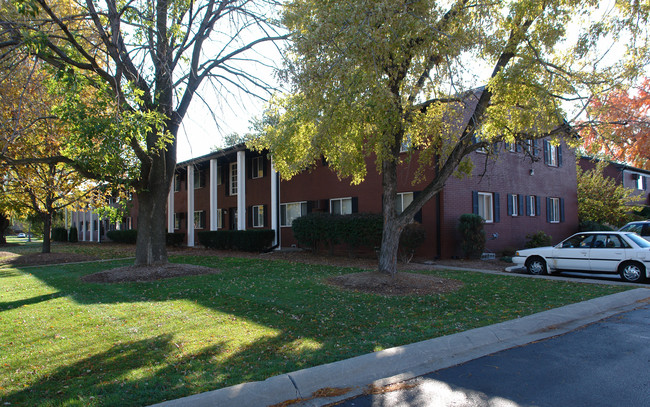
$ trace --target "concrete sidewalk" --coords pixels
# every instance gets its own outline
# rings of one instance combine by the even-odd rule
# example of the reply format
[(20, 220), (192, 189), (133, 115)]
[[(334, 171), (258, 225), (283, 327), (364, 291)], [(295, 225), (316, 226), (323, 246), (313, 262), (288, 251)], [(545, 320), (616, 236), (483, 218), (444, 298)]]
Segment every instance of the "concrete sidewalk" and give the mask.
[(640, 303), (650, 301), (650, 289), (639, 288), (620, 293), (594, 299), (497, 324), (381, 351), (273, 377), (263, 381), (242, 384), (157, 404), (166, 407), (200, 407), (204, 406), (239, 407), (254, 407), (269, 406), (286, 402), (285, 406), (321, 406), (361, 394), (371, 386), (381, 387), (472, 360), (485, 355), (565, 333), (580, 327), (621, 312), (638, 307)]

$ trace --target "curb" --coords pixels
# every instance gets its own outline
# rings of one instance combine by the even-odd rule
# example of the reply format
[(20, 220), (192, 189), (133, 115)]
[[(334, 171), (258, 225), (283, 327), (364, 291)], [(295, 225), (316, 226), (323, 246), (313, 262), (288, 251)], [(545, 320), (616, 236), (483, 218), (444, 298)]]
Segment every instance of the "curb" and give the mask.
[(482, 356), (550, 337), (559, 335), (618, 313), (640, 306), (642, 302), (650, 300), (650, 289), (638, 288), (546, 311), (525, 317), (467, 331), (397, 347), (269, 378), (263, 381), (246, 383), (160, 403), (155, 407), (185, 407), (222, 406), (253, 407), (278, 405), (287, 406), (321, 406), (362, 394), (370, 386), (380, 387), (410, 379), (434, 371), (459, 364)]

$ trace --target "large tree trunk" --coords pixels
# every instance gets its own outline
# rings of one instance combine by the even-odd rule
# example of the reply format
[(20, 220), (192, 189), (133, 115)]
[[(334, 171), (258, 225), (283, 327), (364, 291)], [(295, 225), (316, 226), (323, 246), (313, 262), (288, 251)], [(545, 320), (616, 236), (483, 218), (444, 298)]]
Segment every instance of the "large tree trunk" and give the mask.
[(4, 213), (0, 213), (0, 244), (6, 244), (6, 240), (5, 233), (6, 230), (9, 226), (9, 219)]
[[(166, 214), (169, 192), (176, 164), (176, 143), (175, 138), (168, 144), (166, 150), (160, 151), (158, 156), (152, 157), (151, 166), (143, 170), (143, 178), (147, 181), (138, 193), (138, 207), (136, 253), (135, 265), (142, 266), (164, 264), (168, 261), (166, 248), (167, 218)], [(166, 127), (175, 136), (178, 126), (173, 122)], [(187, 221), (191, 221), (190, 213)]]
[(51, 253), (51, 239), (50, 235), (52, 219), (52, 213), (42, 213), (43, 223), (43, 234), (42, 253)]

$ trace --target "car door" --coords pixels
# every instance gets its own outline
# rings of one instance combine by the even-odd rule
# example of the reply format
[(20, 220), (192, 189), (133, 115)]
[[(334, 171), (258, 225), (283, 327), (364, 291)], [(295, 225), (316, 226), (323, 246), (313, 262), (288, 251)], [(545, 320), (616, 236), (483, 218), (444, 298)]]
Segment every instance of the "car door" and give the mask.
[(597, 235), (591, 234), (578, 234), (566, 240), (554, 248), (552, 259), (553, 268), (561, 270), (573, 270), (588, 271), (590, 267), (589, 262), (589, 253), (593, 239)]
[(617, 272), (618, 265), (626, 257), (625, 246), (626, 246), (618, 235), (610, 234), (599, 234), (596, 237), (590, 250), (590, 269), (594, 272), (605, 272), (610, 273)]

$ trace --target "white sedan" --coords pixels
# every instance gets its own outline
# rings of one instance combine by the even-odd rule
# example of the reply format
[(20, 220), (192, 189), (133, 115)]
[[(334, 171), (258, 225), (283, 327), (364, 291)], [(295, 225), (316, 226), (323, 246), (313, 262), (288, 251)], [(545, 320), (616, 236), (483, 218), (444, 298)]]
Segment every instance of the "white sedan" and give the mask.
[(540, 275), (560, 271), (577, 271), (601, 273), (619, 273), (622, 279), (629, 282), (641, 282), (650, 276), (650, 242), (633, 233), (625, 232), (582, 232), (568, 238), (555, 246), (533, 248), (517, 251), (512, 261), (519, 266), (524, 266), (530, 274)]

